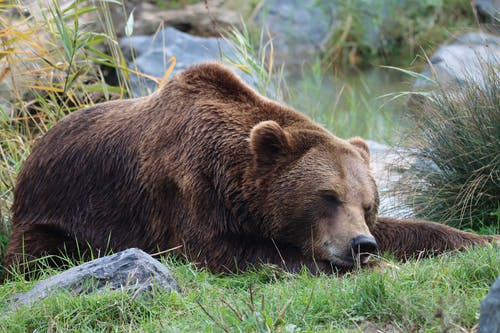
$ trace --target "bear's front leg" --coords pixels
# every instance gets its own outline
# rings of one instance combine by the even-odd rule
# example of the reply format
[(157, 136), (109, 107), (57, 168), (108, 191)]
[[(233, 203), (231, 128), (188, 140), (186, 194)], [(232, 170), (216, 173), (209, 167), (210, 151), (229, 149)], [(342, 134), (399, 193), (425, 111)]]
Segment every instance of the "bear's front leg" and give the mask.
[(459, 230), (442, 224), (412, 219), (406, 220), (402, 220), (386, 217), (378, 217), (377, 222), (371, 231), (376, 239), (381, 253), (385, 252), (389, 252), (395, 255), (398, 259), (405, 260), (412, 257), (419, 256), (427, 256), (440, 253), (451, 250), (459, 250), (476, 245), (483, 245), (489, 242), (495, 242), (500, 245), (500, 236), (483, 236), (472, 233)]

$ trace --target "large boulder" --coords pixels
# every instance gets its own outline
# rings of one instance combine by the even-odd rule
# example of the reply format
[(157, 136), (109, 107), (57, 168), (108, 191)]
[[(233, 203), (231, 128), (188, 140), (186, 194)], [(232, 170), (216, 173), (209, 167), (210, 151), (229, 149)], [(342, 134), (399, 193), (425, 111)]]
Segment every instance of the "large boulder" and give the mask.
[[(182, 71), (195, 64), (205, 62), (220, 62), (225, 56), (235, 60), (239, 59), (234, 47), (231, 42), (223, 38), (194, 36), (170, 27), (161, 30), (157, 35), (149, 36), (139, 36), (125, 37), (120, 40), (120, 45), (129, 61), (129, 67), (133, 68), (142, 73), (157, 78), (162, 78), (168, 66), (168, 61), (172, 56), (176, 58), (176, 63), (172, 75), (178, 72)], [(130, 81), (136, 96), (141, 96), (146, 95), (155, 90), (157, 86), (155, 82), (142, 76), (135, 75), (131, 75)], [(235, 73), (250, 85), (255, 86), (256, 82), (250, 75), (236, 68), (232, 67)]]
[(299, 64), (307, 59), (305, 57), (319, 53), (317, 52), (322, 49), (329, 32), (335, 24), (335, 13), (338, 6), (337, 1), (297, 0), (265, 0), (256, 17), (255, 21), (258, 26), (262, 25), (271, 32), (273, 38), (272, 42), (277, 53), (276, 55), (277, 61), (286, 62), (288, 65)]
[[(120, 38), (125, 36), (125, 28), (131, 14), (133, 18), (133, 33), (137, 35), (153, 35), (162, 27), (174, 27), (182, 31), (193, 35), (202, 36), (220, 36), (221, 32), (236, 26), (240, 26), (241, 22), (240, 17), (238, 13), (228, 8), (222, 0), (211, 0), (203, 1), (178, 8), (171, 8), (172, 4), (166, 3), (159, 1), (151, 1), (127, 0), (122, 3), (118, 2), (108, 2), (99, 6), (109, 6), (109, 9), (116, 34)], [(92, 25), (91, 29), (101, 32), (105, 30), (103, 26), (99, 24), (98, 12), (92, 12), (83, 16), (84, 22)]]
[(39, 300), (44, 299), (59, 290), (65, 290), (74, 295), (86, 294), (106, 290), (124, 290), (131, 291), (135, 294), (146, 294), (157, 288), (168, 291), (176, 291), (180, 289), (172, 276), (168, 268), (141, 250), (133, 248), (85, 263), (39, 282), (28, 292), (15, 295), (12, 300), (12, 308), (15, 309), (20, 306), (28, 306)]
[(413, 88), (416, 90), (423, 90), (435, 88), (433, 81), (442, 87), (459, 88), (469, 84), (474, 84), (482, 88), (486, 88), (485, 75), (490, 69), (498, 72), (500, 64), (500, 37), (489, 34), (477, 32), (478, 33), (467, 33), (456, 38), (452, 43), (440, 47), (430, 59), (430, 63), (424, 70), (422, 74), (431, 80), (420, 78), (415, 81)]
[(498, 25), (500, 21), (500, 0), (475, 0), (474, 4), (478, 15), (481, 20), (485, 22), (491, 22), (495, 25), (497, 30), (499, 29)]

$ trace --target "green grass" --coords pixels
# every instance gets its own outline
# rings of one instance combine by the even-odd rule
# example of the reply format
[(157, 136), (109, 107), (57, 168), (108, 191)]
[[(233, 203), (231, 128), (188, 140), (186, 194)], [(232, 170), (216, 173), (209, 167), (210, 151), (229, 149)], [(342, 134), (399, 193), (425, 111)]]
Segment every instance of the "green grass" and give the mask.
[[(57, 332), (103, 331), (114, 332), (182, 332), (191, 331), (214, 332), (316, 332), (320, 331), (343, 332), (347, 331), (360, 332), (369, 325), (382, 329), (391, 327), (404, 332), (416, 331), (434, 332), (471, 330), (477, 322), (480, 301), (486, 294), (492, 283), (500, 273), (500, 250), (490, 247), (473, 249), (466, 252), (445, 255), (438, 258), (391, 265), (377, 271), (363, 271), (339, 277), (326, 276), (314, 277), (305, 272), (295, 275), (280, 272), (270, 267), (236, 276), (220, 277), (172, 260), (167, 261), (182, 289), (180, 293), (169, 294), (156, 290), (150, 299), (139, 299), (122, 292), (108, 292), (77, 297), (61, 292), (28, 308), (21, 308), (16, 312), (1, 311), (0, 330), (6, 332), (46, 331)], [(16, 293), (27, 291), (33, 283), (27, 283), (20, 279), (0, 286), (0, 308), (6, 305), (9, 297)]]
[(331, 68), (327, 67), (317, 58), (304, 65), (299, 71), (284, 70), (283, 66), (278, 66), (274, 63), (272, 42), (265, 42), (266, 38), (264, 29), (258, 34), (252, 34), (243, 23), (241, 31), (235, 30), (228, 33), (226, 38), (233, 42), (236, 55), (224, 55), (223, 59), (226, 63), (234, 65), (256, 79), (258, 92), (268, 97), (286, 104), (309, 116), (315, 121), (323, 125), (335, 135), (345, 138), (356, 136), (387, 143), (394, 142), (395, 129), (404, 126), (403, 120), (400, 114), (404, 103), (400, 100), (378, 97), (394, 91), (389, 89), (401, 89), (406, 86), (400, 73), (383, 68), (376, 68), (366, 72), (354, 71), (346, 73), (341, 71), (335, 75), (331, 75)]
[(154, 0), (154, 3), (158, 8), (163, 9), (178, 9), (183, 7), (185, 6), (200, 2), (197, 0)]
[(411, 205), (420, 216), (440, 221), (461, 228), (471, 228), (476, 230), (488, 226), (500, 231), (500, 76), (496, 68), (484, 64), (484, 86), (477, 84), (471, 79), (459, 89), (441, 87), (414, 105), (408, 115), (415, 125), (413, 130), (408, 132), (406, 143), (413, 148), (413, 155), (419, 162), (411, 165), (406, 179), (399, 188), (409, 200)]
[(296, 81), (293, 77), (287, 80), (288, 96), (287, 102), (292, 106), (308, 115), (339, 137), (346, 138), (357, 136), (384, 143), (393, 143), (398, 141), (395, 137), (396, 130), (405, 127), (401, 113), (403, 106), (402, 100), (390, 100), (379, 96), (395, 91), (390, 89), (402, 89), (405, 85), (402, 78), (399, 74), (394, 74), (385, 69), (375, 68), (366, 72), (340, 73), (334, 76), (325, 75), (329, 70), (320, 64), (320, 60), (312, 63), (310, 67), (306, 67)]

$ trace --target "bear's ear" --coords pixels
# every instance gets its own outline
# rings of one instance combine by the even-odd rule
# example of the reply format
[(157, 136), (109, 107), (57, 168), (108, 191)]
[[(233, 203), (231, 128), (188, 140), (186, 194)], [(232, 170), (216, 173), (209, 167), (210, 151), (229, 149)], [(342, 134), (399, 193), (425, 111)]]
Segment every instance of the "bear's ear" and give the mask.
[(349, 139), (349, 143), (353, 145), (358, 151), (366, 162), (369, 164), (370, 160), (370, 153), (369, 148), (367, 144), (362, 138), (358, 137), (356, 137)]
[(287, 160), (291, 155), (291, 149), (290, 134), (285, 131), (276, 121), (262, 121), (253, 127), (250, 133), (250, 147), (254, 156), (254, 160), (257, 167), (272, 167), (280, 160)]

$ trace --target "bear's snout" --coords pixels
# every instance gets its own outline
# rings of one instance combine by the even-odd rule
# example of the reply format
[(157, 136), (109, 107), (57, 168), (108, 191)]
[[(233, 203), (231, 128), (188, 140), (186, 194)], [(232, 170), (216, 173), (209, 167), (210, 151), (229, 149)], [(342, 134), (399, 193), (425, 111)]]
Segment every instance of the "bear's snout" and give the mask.
[(351, 241), (351, 247), (353, 258), (359, 258), (360, 263), (366, 263), (371, 254), (375, 254), (378, 249), (377, 242), (373, 236), (364, 235), (360, 235), (355, 237)]

